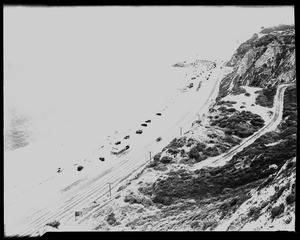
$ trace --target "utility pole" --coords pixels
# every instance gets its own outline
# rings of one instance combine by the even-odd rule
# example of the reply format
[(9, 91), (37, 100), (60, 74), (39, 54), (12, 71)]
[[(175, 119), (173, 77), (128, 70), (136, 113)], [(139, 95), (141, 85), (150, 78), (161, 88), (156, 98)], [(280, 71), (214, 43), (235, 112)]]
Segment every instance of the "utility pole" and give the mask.
[(149, 159), (151, 165), (151, 153), (153, 152), (149, 151), (149, 154), (150, 158)]
[(179, 127), (180, 129), (180, 135), (182, 135), (182, 128), (184, 127)]
[(109, 188), (110, 198), (111, 196), (111, 183), (109, 183), (108, 182)]

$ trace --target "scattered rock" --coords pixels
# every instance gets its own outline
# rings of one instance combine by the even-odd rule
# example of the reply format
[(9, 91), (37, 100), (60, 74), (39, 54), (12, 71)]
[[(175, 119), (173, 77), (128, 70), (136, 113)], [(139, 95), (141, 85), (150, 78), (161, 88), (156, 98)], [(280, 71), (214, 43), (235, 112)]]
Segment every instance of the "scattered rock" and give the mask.
[(196, 200), (192, 199), (188, 199), (186, 202), (190, 204), (195, 204), (196, 202)]
[(274, 170), (272, 169), (277, 170), (278, 168), (279, 167), (275, 164), (271, 164), (273, 165), (270, 165), (268, 169), (271, 170), (271, 169)]

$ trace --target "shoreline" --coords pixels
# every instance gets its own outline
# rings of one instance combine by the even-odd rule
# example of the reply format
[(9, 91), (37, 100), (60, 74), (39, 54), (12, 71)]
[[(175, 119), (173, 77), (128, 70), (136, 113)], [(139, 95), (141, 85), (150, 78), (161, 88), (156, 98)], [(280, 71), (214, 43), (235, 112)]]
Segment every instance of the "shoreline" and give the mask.
[[(119, 157), (110, 155), (109, 152), (112, 146), (114, 146), (114, 140), (117, 140), (118, 134), (114, 134), (110, 134), (107, 138), (103, 137), (103, 140), (99, 146), (91, 147), (92, 150), (88, 152), (84, 158), (78, 161), (74, 162), (70, 161), (65, 163), (65, 167), (61, 167), (63, 171), (59, 174), (63, 176), (65, 172), (67, 176), (68, 174), (67, 180), (62, 181), (57, 185), (57, 189), (62, 187), (66, 189), (68, 184), (74, 180), (72, 179), (80, 178), (78, 181), (87, 177), (87, 173), (93, 170), (96, 174), (99, 169), (99, 161), (98, 158), (102, 154), (107, 157), (107, 160), (103, 163), (100, 164), (101, 171), (105, 171), (110, 165), (109, 162), (113, 163), (119, 160)], [(182, 88), (179, 86), (176, 91), (176, 95), (169, 98), (170, 100), (166, 101), (160, 109), (163, 115), (168, 115), (170, 108), (174, 112), (176, 108), (176, 104), (181, 101), (188, 98), (193, 98), (192, 94), (197, 94), (197, 92), (188, 91), (187, 93), (182, 91)], [(19, 198), (18, 195), (25, 194), (30, 194), (30, 189), (36, 185), (37, 186), (47, 184), (48, 181), (53, 182), (53, 178), (58, 175), (55, 173), (49, 174), (47, 179), (43, 179), (32, 186), (26, 186), (24, 181), (25, 188), (23, 191), (19, 188), (15, 188), (14, 190), (10, 189), (11, 194), (8, 194), (9, 186), (6, 186), (5, 193), (8, 202), (10, 201), (8, 195), (11, 195), (12, 199)], [(134, 139), (138, 140), (138, 139), (135, 133), (136, 128), (134, 130), (132, 126), (129, 130), (124, 130), (119, 134), (130, 135), (135, 139), (130, 138), (127, 142), (134, 143)], [(193, 67), (189, 69), (188, 73), (185, 78), (181, 81), (182, 85), (186, 84), (191, 82), (191, 75), (195, 74), (196, 68)], [(78, 165), (83, 165), (84, 167), (83, 172), (77, 172), (73, 167)], [(159, 125), (159, 116), (154, 116), (156, 120), (149, 124), (149, 128), (152, 125)], [(149, 138), (150, 138), (148, 132), (148, 126), (143, 134)], [(136, 151), (142, 147), (140, 144), (140, 147), (136, 147)], [(56, 168), (52, 166), (52, 172)], [(9, 176), (9, 172), (6, 171), (6, 175)], [(33, 178), (33, 183), (37, 179)], [(19, 193), (15, 196), (14, 192)], [(193, 89), (194, 89), (198, 86), (195, 85)], [(140, 125), (139, 128), (143, 128)], [(65, 184), (62, 184), (63, 181)], [(10, 180), (6, 180), (6, 182)], [(65, 187), (61, 186), (65, 185)]]

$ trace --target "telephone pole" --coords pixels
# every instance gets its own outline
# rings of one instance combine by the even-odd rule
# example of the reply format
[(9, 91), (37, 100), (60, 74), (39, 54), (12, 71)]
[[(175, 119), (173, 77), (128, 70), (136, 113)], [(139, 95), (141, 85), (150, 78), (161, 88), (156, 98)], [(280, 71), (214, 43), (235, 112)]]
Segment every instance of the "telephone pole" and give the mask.
[(182, 135), (182, 128), (184, 127), (179, 127), (180, 129), (180, 135)]
[(108, 183), (109, 187), (109, 192), (111, 198), (111, 183)]
[(149, 158), (150, 156), (149, 160), (151, 164), (151, 153), (153, 152), (149, 151)]

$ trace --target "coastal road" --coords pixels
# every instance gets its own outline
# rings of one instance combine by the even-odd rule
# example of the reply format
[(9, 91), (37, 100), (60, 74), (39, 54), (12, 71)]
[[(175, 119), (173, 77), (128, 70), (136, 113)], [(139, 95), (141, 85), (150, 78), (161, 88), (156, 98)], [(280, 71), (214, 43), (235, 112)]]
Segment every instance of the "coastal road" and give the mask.
[(215, 82), (212, 84), (210, 89), (205, 89), (208, 95), (204, 104), (200, 105), (198, 101), (203, 100), (203, 96), (199, 96), (194, 102), (192, 108), (187, 108), (188, 112), (181, 115), (181, 117), (162, 134), (163, 141), (159, 142), (153, 141), (142, 149), (137, 152), (133, 152), (124, 159), (114, 166), (110, 168), (105, 172), (93, 178), (83, 187), (78, 189), (75, 193), (63, 195), (45, 207), (40, 209), (36, 209), (23, 217), (18, 218), (17, 221), (5, 226), (6, 235), (29, 236), (39, 236), (46, 224), (55, 220), (61, 222), (59, 223), (67, 222), (74, 218), (75, 211), (77, 211), (91, 204), (98, 199), (108, 195), (108, 182), (113, 190), (116, 190), (116, 187), (127, 178), (147, 164), (149, 161), (149, 151), (153, 152), (152, 156), (168, 143), (169, 141), (178, 136), (178, 130), (179, 126), (183, 126), (188, 124), (196, 118), (200, 113), (204, 114), (206, 110), (213, 102), (218, 89), (219, 83), (222, 78), (225, 67), (218, 66), (215, 70), (213, 76)]
[(269, 123), (260, 129), (252, 135), (249, 137), (245, 139), (237, 146), (233, 148), (229, 151), (228, 152), (218, 156), (211, 158), (210, 158), (199, 163), (194, 165), (193, 169), (199, 169), (205, 166), (212, 166), (210, 167), (220, 166), (224, 165), (227, 162), (236, 154), (241, 151), (246, 147), (253, 143), (254, 141), (267, 132), (271, 131), (276, 129), (282, 118), (282, 117), (284, 94), (285, 91), (288, 86), (292, 86), (294, 84), (283, 84), (278, 87), (277, 90), (276, 94), (274, 98), (274, 112), (273, 117)]

